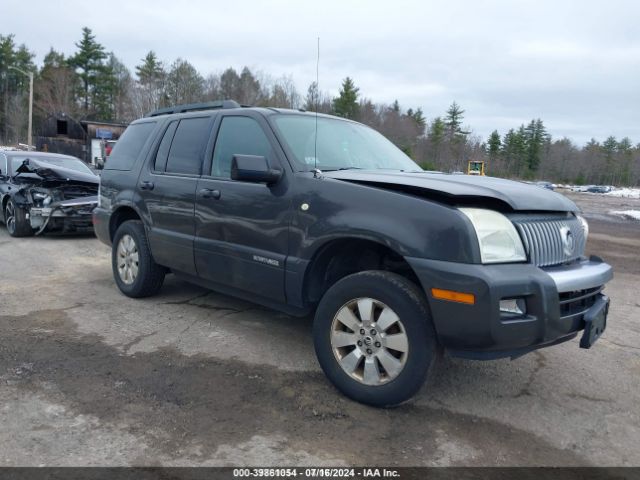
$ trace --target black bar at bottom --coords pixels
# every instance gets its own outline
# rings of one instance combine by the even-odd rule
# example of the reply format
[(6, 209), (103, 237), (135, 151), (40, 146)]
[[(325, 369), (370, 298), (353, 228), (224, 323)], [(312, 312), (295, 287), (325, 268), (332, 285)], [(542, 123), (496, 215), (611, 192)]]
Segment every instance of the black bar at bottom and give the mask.
[(640, 467), (443, 467), (239, 467), (86, 467), (0, 467), (0, 480), (157, 480), (232, 480), (256, 478), (261, 479), (385, 479), (399, 480), (525, 480), (640, 480)]

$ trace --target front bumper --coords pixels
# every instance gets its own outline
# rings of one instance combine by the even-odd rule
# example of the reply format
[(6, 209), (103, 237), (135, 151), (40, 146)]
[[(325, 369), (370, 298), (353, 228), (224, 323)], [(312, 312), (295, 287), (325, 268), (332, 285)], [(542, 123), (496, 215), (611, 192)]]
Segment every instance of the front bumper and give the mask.
[[(488, 359), (518, 356), (533, 350), (572, 339), (585, 327), (584, 318), (590, 307), (602, 297), (602, 288), (613, 276), (611, 267), (595, 256), (570, 265), (543, 269), (530, 264), (513, 264), (491, 265), (465, 264), (415, 258), (407, 259), (417, 275), (427, 295), (435, 327), (442, 345), (454, 356), (479, 359)], [(475, 299), (474, 305), (435, 299), (431, 294), (431, 288), (443, 289), (474, 294)], [(519, 316), (500, 312), (500, 300), (514, 298), (523, 298), (526, 304), (526, 314)]]
[(93, 230), (92, 217), (92, 212), (97, 204), (97, 197), (92, 196), (75, 199), (71, 199), (53, 203), (46, 207), (31, 207), (29, 210), (29, 219), (31, 226), (38, 233), (46, 231), (81, 232), (88, 232)]

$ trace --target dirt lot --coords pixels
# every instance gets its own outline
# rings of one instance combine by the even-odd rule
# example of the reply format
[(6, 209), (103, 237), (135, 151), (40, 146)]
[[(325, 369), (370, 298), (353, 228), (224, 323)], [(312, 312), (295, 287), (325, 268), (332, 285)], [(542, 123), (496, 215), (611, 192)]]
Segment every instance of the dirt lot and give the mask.
[(614, 265), (616, 274), (606, 291), (613, 298), (608, 330), (595, 347), (588, 351), (579, 349), (577, 340), (511, 361), (475, 362), (443, 358), (434, 377), (413, 402), (392, 410), (379, 410), (353, 403), (336, 392), (323, 376), (312, 352), (311, 319), (296, 319), (179, 282), (170, 275), (159, 297), (135, 301), (120, 295), (112, 280), (108, 248), (89, 237), (11, 239), (0, 226), (0, 446), (0, 465), (373, 465), (640, 465), (640, 254), (640, 222), (608, 216), (610, 210), (640, 209), (640, 200), (613, 199), (595, 195), (573, 194), (592, 224), (588, 252), (597, 253)]

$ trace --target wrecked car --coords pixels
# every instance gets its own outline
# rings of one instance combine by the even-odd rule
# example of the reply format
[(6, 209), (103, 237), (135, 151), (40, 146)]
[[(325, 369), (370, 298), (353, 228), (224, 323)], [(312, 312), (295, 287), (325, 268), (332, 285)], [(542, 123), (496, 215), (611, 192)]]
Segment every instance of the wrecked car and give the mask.
[(75, 232), (80, 233), (93, 231), (91, 215), (97, 203), (99, 179), (81, 160), (71, 156), (40, 152), (10, 151), (0, 151), (0, 218), (5, 224), (10, 235), (14, 237), (22, 237), (41, 234), (47, 232)]

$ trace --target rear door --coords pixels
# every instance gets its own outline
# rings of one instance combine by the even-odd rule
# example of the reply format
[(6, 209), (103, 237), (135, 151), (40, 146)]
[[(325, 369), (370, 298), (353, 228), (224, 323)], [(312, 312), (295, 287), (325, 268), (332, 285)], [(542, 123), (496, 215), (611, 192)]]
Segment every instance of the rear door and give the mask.
[(147, 168), (142, 169), (139, 179), (138, 188), (146, 206), (150, 218), (149, 241), (152, 253), (156, 262), (177, 271), (194, 275), (196, 273), (193, 252), (195, 233), (194, 211), (196, 190), (201, 171), (206, 148), (210, 139), (213, 120), (211, 116), (194, 116), (171, 120), (167, 125), (155, 155), (151, 159)]
[[(290, 170), (286, 170), (284, 156), (272, 132), (261, 115), (254, 112), (222, 114), (216, 126), (218, 132), (211, 162), (207, 162), (202, 178), (198, 182), (196, 201), (196, 226), (195, 257), (198, 275), (214, 282), (253, 293), (271, 300), (284, 301), (284, 277), (288, 243), (287, 238), (290, 213), (290, 201), (288, 193)], [(236, 154), (266, 156), (272, 167), (283, 169), (283, 178), (274, 186), (230, 180), (231, 157)]]

